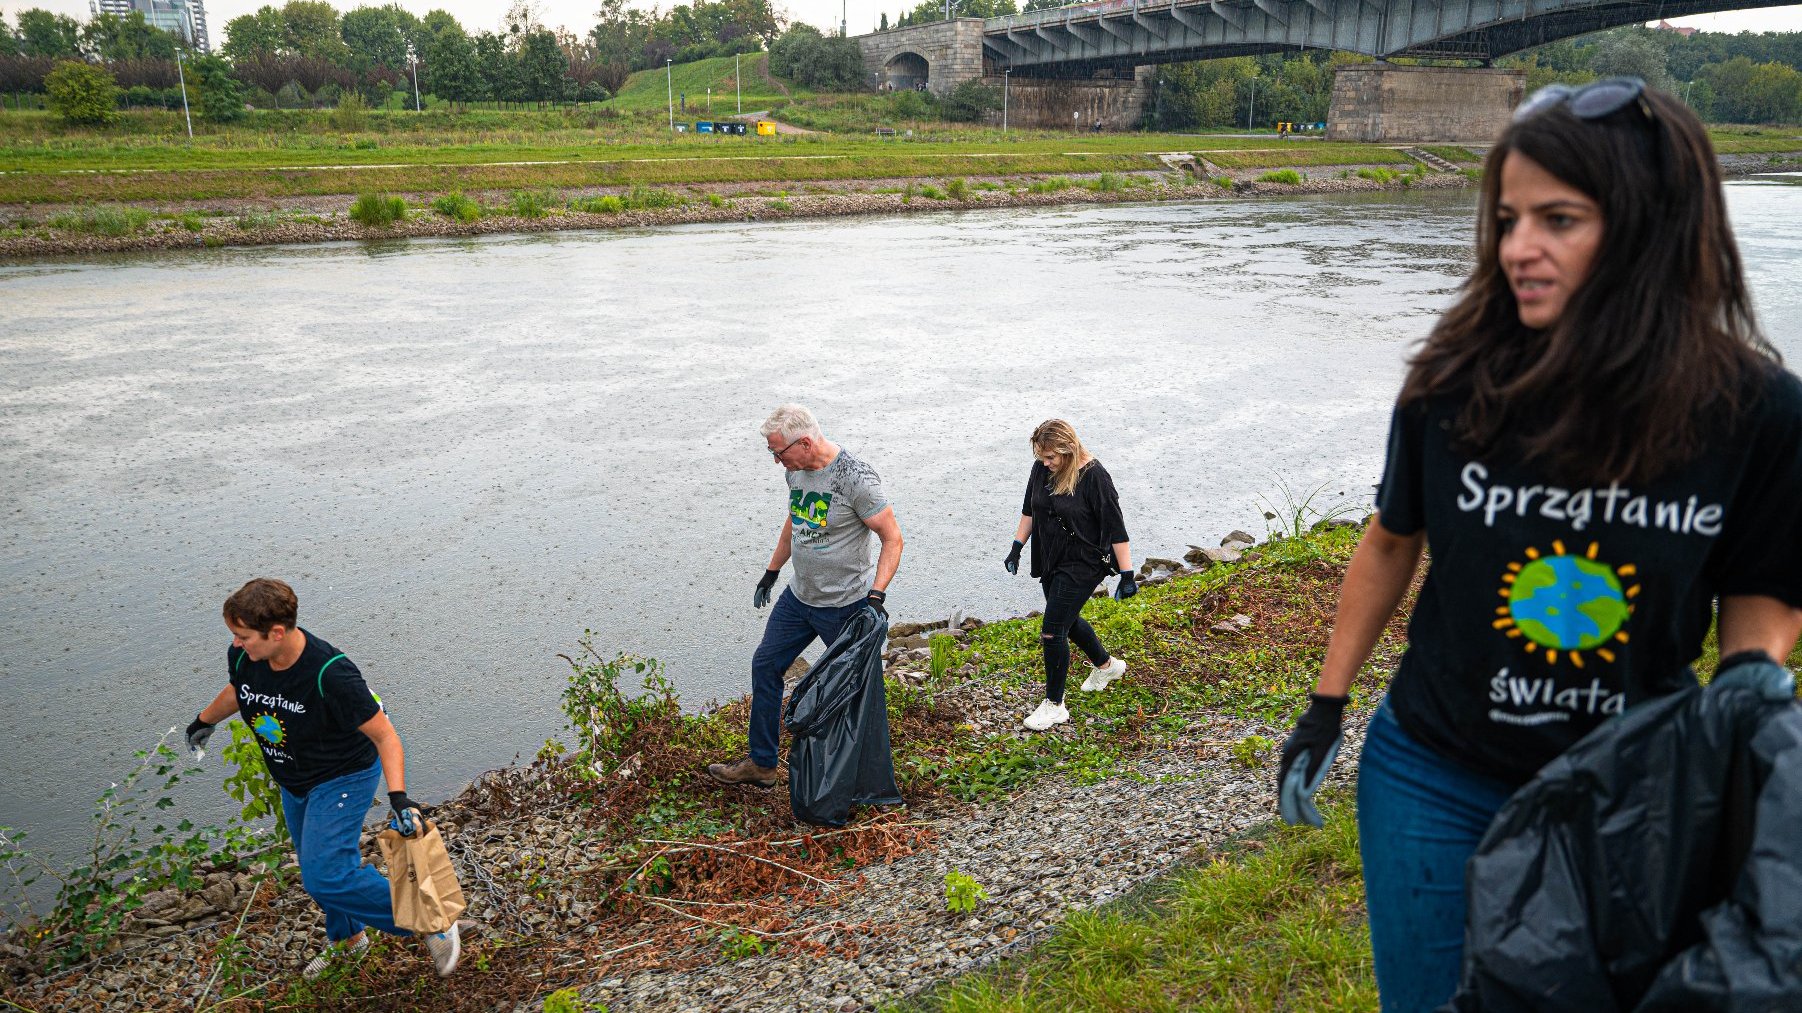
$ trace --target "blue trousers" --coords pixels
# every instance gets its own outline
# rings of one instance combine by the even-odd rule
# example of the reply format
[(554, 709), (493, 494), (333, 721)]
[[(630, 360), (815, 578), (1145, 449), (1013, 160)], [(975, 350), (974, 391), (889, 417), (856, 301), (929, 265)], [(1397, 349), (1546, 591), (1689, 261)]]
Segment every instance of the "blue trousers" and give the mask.
[(334, 942), (354, 937), (367, 926), (395, 935), (411, 935), (394, 923), (389, 881), (373, 867), (363, 864), (360, 848), (361, 829), (383, 769), (379, 760), (366, 769), (319, 784), (302, 797), (281, 789), (284, 816), (296, 849), (304, 890), (323, 909), (328, 939)]
[(1358, 770), (1357, 815), (1368, 915), (1382, 1013), (1428, 1013), (1448, 1001), (1457, 990), (1463, 952), (1466, 906), (1464, 868), (1499, 809), (1515, 791), (1513, 785), (1466, 770), (1406, 735), (1385, 701), (1369, 722)]
[(763, 635), (752, 661), (752, 704), (749, 725), (749, 751), (751, 759), (760, 766), (774, 768), (778, 763), (785, 672), (816, 637), (829, 645), (836, 640), (845, 621), (857, 610), (866, 607), (863, 600), (839, 607), (814, 607), (802, 602), (786, 587), (774, 604)]

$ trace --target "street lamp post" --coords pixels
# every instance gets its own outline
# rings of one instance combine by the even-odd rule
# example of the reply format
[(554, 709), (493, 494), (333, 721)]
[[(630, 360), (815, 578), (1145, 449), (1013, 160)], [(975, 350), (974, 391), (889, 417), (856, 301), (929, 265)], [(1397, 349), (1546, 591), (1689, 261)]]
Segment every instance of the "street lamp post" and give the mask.
[(410, 42), (408, 48), (409, 65), (412, 73), (413, 85), (415, 96), (416, 112), (420, 112), (422, 108), (418, 83), (416, 53)]
[(186, 122), (188, 139), (191, 141), (193, 137), (191, 119), (187, 94), (185, 87), (185, 75), (182, 69), (182, 60), (183, 50), (177, 49), (178, 81), (182, 93), (184, 112), (184, 118)]
[(735, 88), (737, 92), (737, 113), (742, 115), (742, 82), (740, 78), (740, 58), (738, 54), (735, 54)]
[(673, 115), (674, 106), (673, 101), (673, 59), (666, 57), (666, 94), (669, 110), (669, 131), (673, 134), (674, 130)]
[(1248, 132), (1253, 129), (1253, 121), (1255, 117), (1255, 99), (1256, 79), (1252, 78), (1250, 85), (1250, 107), (1248, 111)]

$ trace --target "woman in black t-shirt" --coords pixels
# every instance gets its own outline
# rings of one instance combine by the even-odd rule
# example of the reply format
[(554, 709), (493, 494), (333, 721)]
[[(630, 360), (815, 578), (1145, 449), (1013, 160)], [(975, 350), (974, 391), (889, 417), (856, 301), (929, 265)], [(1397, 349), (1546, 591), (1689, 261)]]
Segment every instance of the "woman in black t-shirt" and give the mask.
[(1463, 941), (1465, 865), (1499, 806), (1543, 765), (1625, 707), (1696, 684), (1691, 670), (1718, 604), (1719, 652), (1788, 656), (1802, 624), (1802, 389), (1758, 332), (1729, 224), (1716, 159), (1703, 127), (1686, 106), (1634, 79), (1610, 79), (1577, 90), (1546, 88), (1524, 103), (1487, 158), (1479, 210), (1476, 269), (1413, 361), (1395, 410), (1377, 511), (1345, 575), (1335, 629), (1311, 703), (1282, 750), (1278, 808), (1290, 822), (1319, 822), (1309, 798), (1335, 756), (1349, 686), (1410, 584), (1425, 546), (1432, 559), (1409, 624), (1409, 644), (1386, 698), (1369, 722), (1358, 771), (1358, 820), (1377, 981), (1384, 1011), (1433, 1010), (1456, 991)]
[(1004, 563), (1009, 573), (1017, 573), (1022, 550), (1029, 537), (1032, 545), (1030, 573), (1041, 580), (1047, 601), (1040, 628), (1046, 675), (1045, 699), (1023, 722), (1028, 729), (1040, 732), (1069, 719), (1063, 696), (1070, 659), (1069, 643), (1073, 639), (1095, 666), (1081, 687), (1086, 691), (1099, 691), (1126, 672), (1125, 662), (1111, 656), (1079, 612), (1106, 575), (1117, 570), (1121, 574), (1114, 596), (1120, 600), (1137, 593), (1128, 540), (1112, 479), (1102, 465), (1087, 453), (1070, 424), (1056, 418), (1040, 425), (1030, 437), (1035, 458), (1014, 540)]

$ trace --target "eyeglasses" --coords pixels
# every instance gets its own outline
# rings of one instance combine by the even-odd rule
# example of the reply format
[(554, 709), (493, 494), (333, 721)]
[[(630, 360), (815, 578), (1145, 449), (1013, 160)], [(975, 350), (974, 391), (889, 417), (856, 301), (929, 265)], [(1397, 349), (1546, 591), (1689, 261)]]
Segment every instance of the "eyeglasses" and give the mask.
[(797, 438), (789, 443), (779, 451), (772, 451), (772, 456), (777, 463), (784, 463), (783, 455), (796, 444), (808, 438), (806, 436)]
[(1580, 119), (1590, 121), (1605, 118), (1636, 102), (1649, 121), (1653, 118), (1652, 109), (1643, 101), (1646, 85), (1642, 79), (1635, 77), (1611, 77), (1575, 88), (1562, 84), (1550, 84), (1536, 91), (1516, 108), (1512, 117), (1514, 122), (1521, 122), (1561, 104), (1568, 104), (1571, 113)]

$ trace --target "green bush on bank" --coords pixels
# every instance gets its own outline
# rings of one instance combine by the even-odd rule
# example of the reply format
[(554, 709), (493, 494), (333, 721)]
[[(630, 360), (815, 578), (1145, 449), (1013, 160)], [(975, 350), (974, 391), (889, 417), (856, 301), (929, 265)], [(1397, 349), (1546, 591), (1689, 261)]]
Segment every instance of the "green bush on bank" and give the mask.
[(353, 220), (370, 227), (384, 228), (406, 219), (406, 203), (401, 197), (375, 193), (365, 193), (358, 196), (348, 214)]
[(148, 212), (137, 208), (125, 207), (90, 207), (79, 211), (52, 216), (47, 223), (53, 228), (76, 233), (114, 237), (126, 236), (143, 230), (153, 216)]
[(1292, 169), (1285, 169), (1265, 173), (1258, 178), (1259, 182), (1293, 185), (1300, 185), (1303, 181), (1303, 177), (1296, 171)]
[(469, 223), (479, 220), (481, 216), (481, 208), (478, 202), (465, 196), (459, 191), (453, 191), (435, 199), (431, 205), (434, 211), (458, 222)]

